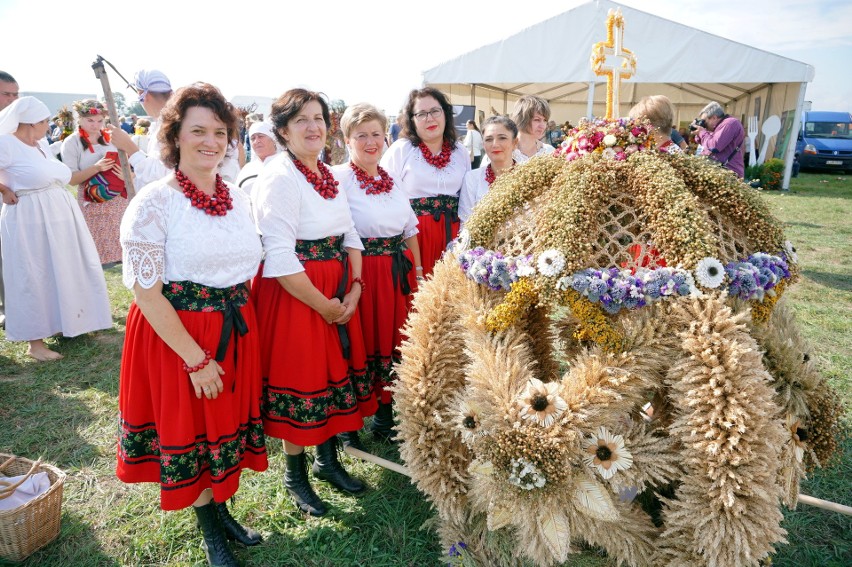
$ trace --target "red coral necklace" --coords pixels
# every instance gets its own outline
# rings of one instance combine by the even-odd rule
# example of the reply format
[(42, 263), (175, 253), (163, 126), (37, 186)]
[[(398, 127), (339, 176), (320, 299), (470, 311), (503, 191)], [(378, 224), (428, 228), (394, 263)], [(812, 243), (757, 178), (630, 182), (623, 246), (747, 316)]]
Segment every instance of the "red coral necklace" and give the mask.
[[(496, 179), (496, 175), (492, 167), (492, 163), (489, 163), (486, 168), (485, 177), (486, 182), (490, 186)], [(512, 165), (509, 169), (509, 171), (515, 166), (516, 162), (513, 159)]]
[(450, 161), (450, 156), (452, 151), (452, 147), (448, 141), (444, 139), (441, 151), (437, 156), (433, 155), (425, 143), (421, 142), (418, 146), (424, 158), (429, 164), (438, 169), (442, 169), (448, 165)]
[(376, 195), (390, 192), (394, 184), (393, 180), (385, 170), (381, 166), (377, 166), (378, 173), (380, 178), (378, 180), (371, 176), (363, 169), (356, 165), (354, 161), (350, 161), (350, 165), (361, 188), (365, 190), (366, 194), (371, 195)]
[(326, 165), (317, 159), (317, 166), (320, 172), (320, 176), (312, 171), (299, 160), (292, 152), (288, 152), (291, 159), (296, 167), (305, 177), (308, 182), (312, 184), (313, 188), (325, 199), (334, 199), (338, 193), (338, 182), (334, 179), (333, 175)]
[(228, 210), (233, 209), (232, 197), (227, 186), (219, 174), (216, 174), (215, 187), (217, 188), (212, 196), (199, 189), (185, 174), (178, 169), (175, 169), (175, 177), (184, 194), (191, 202), (192, 206), (205, 211), (208, 215), (215, 216), (225, 216)]

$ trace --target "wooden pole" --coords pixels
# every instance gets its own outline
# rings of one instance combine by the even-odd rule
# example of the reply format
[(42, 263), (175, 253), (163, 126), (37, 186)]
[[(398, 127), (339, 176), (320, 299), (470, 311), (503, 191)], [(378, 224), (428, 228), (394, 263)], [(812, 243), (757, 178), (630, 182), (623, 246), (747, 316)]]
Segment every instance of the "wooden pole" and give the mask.
[[(111, 123), (117, 127), (119, 126), (117, 111), (114, 98), (106, 72), (103, 63), (103, 58), (99, 55), (97, 59), (92, 65), (93, 69), (97, 78), (101, 81), (101, 83)], [(128, 200), (132, 199), (135, 195), (135, 191), (132, 174), (129, 163), (128, 157), (124, 151), (118, 150), (119, 159), (124, 180)]]
[(345, 452), (351, 456), (355, 457), (393, 471), (404, 475), (410, 478), (411, 476), (407, 468), (402, 465), (349, 446), (345, 448)]
[(847, 515), (852, 516), (852, 507), (829, 501), (824, 500), (803, 494), (799, 494), (799, 502), (826, 510), (832, 511)]

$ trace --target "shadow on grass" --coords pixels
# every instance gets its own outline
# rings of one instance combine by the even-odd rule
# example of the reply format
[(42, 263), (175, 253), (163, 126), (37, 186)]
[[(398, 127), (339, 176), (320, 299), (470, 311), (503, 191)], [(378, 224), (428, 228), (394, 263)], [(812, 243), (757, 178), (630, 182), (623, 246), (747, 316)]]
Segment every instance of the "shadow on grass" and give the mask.
[(66, 508), (62, 516), (60, 533), (58, 538), (20, 563), (15, 563), (0, 561), (0, 566), (37, 567), (119, 567), (120, 563), (107, 555), (100, 549), (100, 544), (94, 532), (88, 524), (87, 519), (68, 512)]
[(784, 222), (785, 226), (796, 226), (804, 228), (808, 228), (821, 229), (825, 226), (811, 223), (803, 222)]
[(805, 277), (821, 285), (844, 291), (852, 291), (852, 278), (846, 275), (838, 274), (827, 272), (822, 272), (811, 270), (804, 270), (802, 273)]

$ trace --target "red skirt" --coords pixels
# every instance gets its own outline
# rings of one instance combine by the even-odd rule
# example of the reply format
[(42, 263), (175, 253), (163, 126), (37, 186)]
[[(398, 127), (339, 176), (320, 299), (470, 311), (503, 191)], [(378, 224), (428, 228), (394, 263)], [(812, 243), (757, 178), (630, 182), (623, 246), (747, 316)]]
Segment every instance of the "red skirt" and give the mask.
[[(367, 356), (367, 372), (382, 403), (392, 403), (392, 394), (388, 388), (393, 382), (396, 376), (393, 367), (401, 360), (399, 348), (403, 337), (401, 332), (411, 307), (411, 295), (404, 294), (399, 286), (395, 287), (391, 269), (392, 257), (388, 255), (365, 256), (363, 258), (362, 276), (366, 285), (366, 290), (362, 293), (359, 304), (360, 319)], [(408, 275), (409, 284), (412, 292), (417, 291), (415, 270), (411, 269)], [(404, 254), (413, 262), (412, 253), (408, 250)]]
[[(165, 510), (176, 510), (190, 506), (204, 489), (211, 488), (215, 502), (224, 502), (237, 492), (242, 468), (263, 471), (268, 467), (260, 409), (262, 390), (259, 353), (260, 339), (253, 305), (249, 303), (240, 309), (250, 331), (236, 340), (232, 337), (224, 360), (219, 363), (226, 373), (221, 377), (225, 390), (215, 399), (197, 398), (190, 379), (183, 369), (183, 361), (156, 333), (134, 302), (128, 313), (120, 376), (119, 406), (120, 416), (117, 475), (124, 483), (159, 482), (161, 489), (160, 507)], [(223, 317), (221, 312), (181, 311), (176, 312), (186, 330), (203, 347), (214, 353), (220, 337)]]
[[(445, 218), (443, 214), (437, 222), (432, 214), (418, 216), (418, 230), (417, 239), (421, 257), (424, 277), (430, 275), (436, 262), (440, 259), (449, 242), (446, 238)], [(459, 221), (451, 223), (451, 239), (457, 238), (459, 229)]]
[[(317, 445), (339, 433), (358, 430), (363, 426), (362, 417), (373, 415), (377, 408), (376, 395), (366, 373), (366, 359), (358, 309), (345, 327), (351, 343), (349, 359), (344, 358), (337, 324), (328, 324), (320, 314), (285, 291), (276, 278), (263, 278), (263, 265), (252, 286), (252, 298), (257, 309), (261, 340), (261, 366), (265, 389), (262, 407), (265, 434), (302, 446)], [(343, 273), (340, 260), (309, 260), (304, 263), (305, 272), (315, 287), (328, 298), (335, 295)]]

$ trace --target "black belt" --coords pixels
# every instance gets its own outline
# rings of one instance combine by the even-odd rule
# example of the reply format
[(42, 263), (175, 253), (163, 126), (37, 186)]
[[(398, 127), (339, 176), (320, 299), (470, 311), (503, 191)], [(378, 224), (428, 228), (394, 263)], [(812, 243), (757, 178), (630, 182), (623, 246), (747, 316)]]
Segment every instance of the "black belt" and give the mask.
[(385, 255), (391, 257), (392, 269), (392, 276), (395, 289), (400, 289), (404, 295), (410, 294), (411, 290), (408, 277), (409, 272), (413, 269), (413, 264), (409, 258), (405, 255), (405, 250), (408, 249), (402, 234), (390, 237), (362, 238), (362, 242), (365, 248), (363, 254), (366, 256), (374, 256)]
[(454, 196), (444, 195), (439, 196), (410, 199), (410, 203), (417, 216), (431, 215), (435, 221), (440, 221), (442, 215), (444, 216), (445, 232), (445, 244), (449, 243), (452, 239), (452, 223), (459, 221), (458, 212), (459, 198)]
[[(248, 302), (249, 294), (247, 286), (243, 283), (226, 288), (216, 288), (189, 281), (179, 281), (164, 284), (162, 293), (176, 310), (202, 312), (218, 311), (223, 313), (223, 322), (215, 358), (217, 362), (223, 362), (232, 335), (234, 339), (234, 360), (235, 366), (237, 361), (237, 348), (238, 338), (247, 334), (249, 330), (240, 309)], [(234, 392), (235, 382), (231, 388)]]

